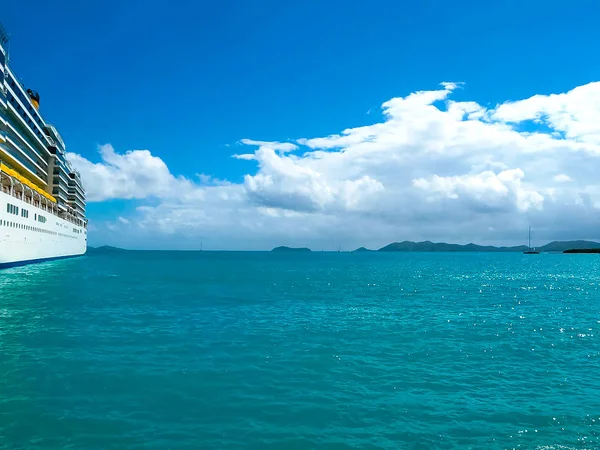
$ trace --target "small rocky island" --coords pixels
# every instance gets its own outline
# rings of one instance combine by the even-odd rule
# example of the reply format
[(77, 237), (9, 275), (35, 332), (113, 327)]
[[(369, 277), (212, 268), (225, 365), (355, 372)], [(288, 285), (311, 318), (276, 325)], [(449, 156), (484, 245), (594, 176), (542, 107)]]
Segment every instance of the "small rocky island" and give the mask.
[(275, 252), (301, 253), (307, 253), (312, 251), (308, 248), (295, 248), (283, 246), (279, 246), (279, 247), (274, 248), (270, 251)]
[(106, 253), (123, 252), (127, 250), (121, 248), (104, 245), (106, 246), (94, 247), (87, 247), (87, 253)]
[(600, 254), (600, 248), (591, 248), (589, 249), (570, 249), (563, 251), (563, 253), (568, 254), (580, 253), (593, 254)]

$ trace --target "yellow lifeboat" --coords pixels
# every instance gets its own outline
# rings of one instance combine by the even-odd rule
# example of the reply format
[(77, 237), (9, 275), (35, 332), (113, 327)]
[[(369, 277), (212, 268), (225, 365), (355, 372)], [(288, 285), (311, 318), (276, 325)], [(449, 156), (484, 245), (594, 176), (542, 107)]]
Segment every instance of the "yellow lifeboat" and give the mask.
[(30, 188), (42, 196), (55, 203), (57, 202), (55, 198), (44, 190), (39, 187), (26, 178), (24, 177), (14, 170), (2, 163), (0, 163), (0, 171), (4, 172)]

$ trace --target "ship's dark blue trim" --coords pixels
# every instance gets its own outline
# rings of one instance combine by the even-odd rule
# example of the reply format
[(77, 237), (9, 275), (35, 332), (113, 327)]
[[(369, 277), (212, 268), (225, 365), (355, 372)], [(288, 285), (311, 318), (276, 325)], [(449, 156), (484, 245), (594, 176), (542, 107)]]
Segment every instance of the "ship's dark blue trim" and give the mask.
[(0, 263), (0, 270), (14, 267), (18, 267), (26, 265), (57, 260), (64, 259), (74, 258), (79, 257), (85, 255), (77, 255), (63, 256), (47, 258), (36, 259), (7, 263)]

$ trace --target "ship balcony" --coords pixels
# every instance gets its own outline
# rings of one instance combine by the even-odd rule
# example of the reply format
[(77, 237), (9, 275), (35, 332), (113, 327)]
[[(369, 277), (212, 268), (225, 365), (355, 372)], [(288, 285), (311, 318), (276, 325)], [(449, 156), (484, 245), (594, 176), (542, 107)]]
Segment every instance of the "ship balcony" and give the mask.
[(49, 141), (48, 150), (49, 150), (51, 154), (55, 155), (57, 153), (58, 149), (58, 147), (55, 141), (50, 136), (46, 136), (47, 140)]
[[(8, 81), (8, 102), (9, 110), (17, 119), (21, 121), (23, 125), (34, 138), (42, 147), (47, 148), (47, 137), (43, 132), (43, 123), (39, 117), (39, 113), (32, 107), (26, 95), (19, 89), (20, 85), (12, 80)], [(29, 108), (26, 106), (29, 102)]]
[(59, 177), (68, 187), (69, 181), (69, 179), (65, 176), (64, 172), (60, 171), (59, 172)]
[(65, 201), (65, 202), (68, 201), (68, 197), (61, 191), (63, 190), (59, 190), (57, 194), (52, 194), (55, 195), (57, 199), (61, 199)]
[(83, 188), (79, 185), (71, 182), (68, 186), (69, 192), (69, 193), (73, 192), (77, 192), (78, 193), (85, 199), (85, 192)]
[(70, 188), (69, 187), (68, 193), (69, 197), (74, 197), (78, 198), (83, 202), (85, 202), (85, 196), (81, 194), (81, 192), (77, 190)]
[(57, 204), (52, 201), (8, 174), (0, 170), (0, 187), (2, 192), (31, 205), (54, 215), (58, 215), (58, 211)]
[(69, 203), (77, 204), (83, 208), (85, 208), (85, 202), (76, 197), (72, 197), (70, 195), (67, 201)]

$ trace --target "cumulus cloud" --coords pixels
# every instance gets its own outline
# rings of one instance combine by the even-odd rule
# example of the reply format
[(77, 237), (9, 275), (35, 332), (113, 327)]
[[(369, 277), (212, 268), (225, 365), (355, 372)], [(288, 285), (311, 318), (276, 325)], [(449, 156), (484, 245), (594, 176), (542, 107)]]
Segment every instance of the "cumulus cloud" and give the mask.
[[(260, 170), (257, 175), (246, 175), (244, 185), (249, 200), (261, 205), (292, 210), (315, 212), (336, 212), (364, 208), (371, 197), (384, 190), (383, 184), (366, 175), (350, 179), (346, 178), (341, 174), (323, 171), (318, 168), (304, 163), (307, 157), (299, 157), (278, 155), (272, 147), (259, 143), (260, 147), (254, 154), (254, 159), (258, 161)], [(247, 142), (247, 144), (256, 145), (256, 142)]]
[(562, 174), (558, 174), (553, 177), (553, 180), (558, 183), (564, 183), (572, 181), (570, 177), (568, 175)]
[(565, 93), (546, 95), (536, 95), (524, 100), (512, 102), (508, 102), (497, 107), (490, 116), (494, 120), (517, 123), (530, 120), (540, 123), (545, 123), (557, 132), (564, 133), (564, 138), (595, 144), (600, 144), (600, 129), (597, 124), (600, 107), (600, 82), (595, 82), (583, 86), (579, 86)]
[(213, 238), (216, 247), (229, 248), (250, 242), (258, 249), (278, 244), (319, 246), (336, 244), (380, 246), (394, 240), (419, 239), (513, 243), (520, 242), (523, 231), (531, 223), (545, 239), (598, 238), (597, 224), (600, 218), (600, 190), (596, 182), (600, 151), (600, 83), (592, 83), (561, 93), (508, 101), (489, 109), (474, 101), (456, 101), (451, 97), (458, 88), (464, 97), (469, 91), (462, 83), (444, 82), (439, 89), (420, 91), (386, 101), (382, 106), (383, 117), (380, 122), (338, 131), (326, 136), (298, 137), (285, 143), (243, 139), (236, 145), (247, 149), (231, 156), (249, 162), (243, 183), (232, 183), (203, 174), (190, 179), (172, 174), (165, 163), (145, 149), (118, 153), (109, 145), (100, 148), (100, 161), (95, 163), (71, 153), (72, 162), (80, 170), (91, 202), (117, 198), (138, 200), (137, 216), (111, 222), (121, 235), (154, 236), (180, 236)]
[(87, 190), (87, 200), (93, 202), (114, 199), (140, 199), (150, 197), (166, 197), (175, 195), (177, 191), (190, 187), (190, 183), (186, 179), (173, 176), (164, 162), (159, 158), (152, 155), (149, 150), (134, 150), (121, 154), (116, 153), (111, 145), (102, 145), (99, 150), (101, 162), (93, 163), (77, 154), (70, 153), (66, 156), (81, 173), (84, 186)]
[(501, 211), (511, 211), (515, 205), (519, 211), (527, 211), (531, 208), (542, 209), (544, 198), (538, 191), (524, 189), (521, 182), (525, 173), (520, 169), (503, 170), (497, 174), (492, 171), (485, 171), (477, 174), (446, 177), (435, 175), (428, 180), (421, 178), (413, 180), (414, 186), (430, 192), (439, 194), (443, 198), (458, 200), (463, 200), (461, 207), (470, 207), (469, 202), (479, 209), (497, 209)]

